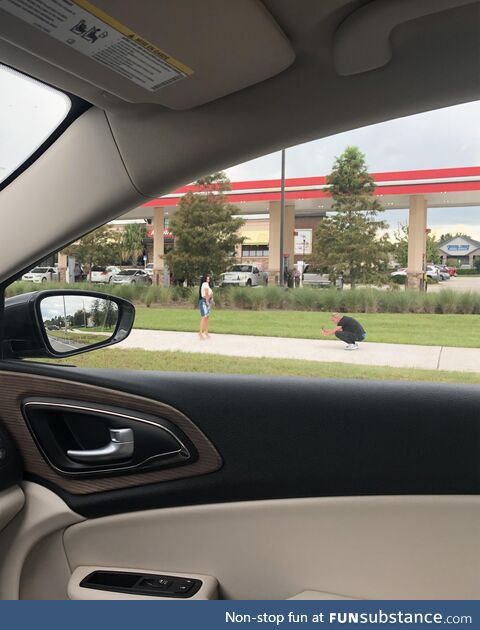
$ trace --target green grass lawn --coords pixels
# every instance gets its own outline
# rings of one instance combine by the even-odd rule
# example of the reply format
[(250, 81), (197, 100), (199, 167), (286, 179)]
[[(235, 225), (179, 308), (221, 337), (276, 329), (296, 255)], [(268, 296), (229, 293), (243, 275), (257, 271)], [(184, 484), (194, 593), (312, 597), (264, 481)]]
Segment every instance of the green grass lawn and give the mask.
[(322, 378), (340, 378), (370, 380), (418, 381), (475, 384), (480, 384), (480, 374), (413, 369), (378, 367), (360, 366), (338, 363), (322, 363), (310, 361), (229, 357), (208, 354), (175, 352), (159, 352), (155, 351), (104, 349), (60, 361), (50, 361), (54, 363), (63, 363), (91, 368), (118, 368), (140, 370), (237, 374), (255, 374), (269, 376), (292, 376)]
[[(464, 347), (480, 347), (480, 315), (362, 313), (353, 315), (362, 323), (367, 332), (367, 341), (375, 342)], [(324, 339), (320, 334), (320, 326), (332, 327), (329, 313), (322, 312), (286, 311), (275, 310), (257, 311), (219, 309), (213, 312), (210, 319), (210, 331), (216, 333)], [(176, 331), (196, 331), (199, 323), (199, 315), (196, 309), (138, 307), (134, 328)]]

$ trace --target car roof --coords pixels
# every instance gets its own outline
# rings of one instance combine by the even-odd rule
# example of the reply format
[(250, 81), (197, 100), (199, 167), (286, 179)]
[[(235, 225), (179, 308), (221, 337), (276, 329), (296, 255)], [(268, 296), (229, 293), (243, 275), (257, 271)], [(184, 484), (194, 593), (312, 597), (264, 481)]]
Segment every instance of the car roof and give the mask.
[[(19, 231), (28, 233), (23, 254), (10, 245), (6, 236), (0, 239), (0, 279), (32, 262), (32, 255), (40, 257), (128, 210), (203, 175), (288, 146), (389, 119), (478, 99), (480, 95), (478, 72), (479, 5), (469, 0), (429, 1), (299, 0), (241, 0), (226, 4), (220, 0), (165, 0), (161, 3), (97, 0), (94, 6), (173, 57), (187, 76), (158, 90), (148, 90), (80, 54), (4, 10), (0, 10), (0, 61), (92, 104), (37, 161), (38, 167), (24, 181), (16, 180), (0, 194), (0, 217), (4, 208), (17, 207), (27, 188), (36, 192), (36, 213), (49, 228), (31, 224), (33, 210), (27, 207), (16, 217)], [(56, 211), (59, 196), (65, 211)]]
[[(338, 0), (303, 0), (294, 3), (289, 0), (241, 0), (226, 6), (218, 0), (165, 0), (161, 3), (130, 3), (125, 0), (104, 0), (95, 4), (120, 21), (131, 25), (156, 44), (162, 43), (173, 56), (193, 69), (191, 77), (152, 93), (78, 55), (73, 55), (65, 45), (34, 30), (6, 12), (2, 17), (0, 56), (7, 63), (81, 97), (106, 111), (114, 134), (138, 188), (147, 195), (157, 195), (207, 172), (290, 145), (387, 119), (478, 98), (478, 4), (463, 0), (416, 3), (392, 0), (387, 3)], [(207, 28), (213, 11), (219, 10), (215, 29)], [(254, 48), (257, 69), (247, 66), (253, 62), (247, 49)], [(237, 80), (227, 78), (236, 62)], [(249, 47), (245, 45), (243, 28), (250, 32)], [(430, 5), (421, 12), (414, 5)], [(226, 28), (224, 35), (218, 33), (220, 25)], [(290, 106), (294, 96), (295, 112)]]

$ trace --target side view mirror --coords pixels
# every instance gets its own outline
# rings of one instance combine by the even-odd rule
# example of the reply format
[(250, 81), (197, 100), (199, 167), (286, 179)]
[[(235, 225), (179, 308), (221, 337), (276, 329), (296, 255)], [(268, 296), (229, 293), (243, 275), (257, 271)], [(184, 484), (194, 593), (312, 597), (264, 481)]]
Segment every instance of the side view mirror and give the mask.
[(95, 292), (66, 290), (50, 290), (22, 294), (5, 300), (3, 345), (2, 350), (3, 358), (34, 358), (38, 357), (61, 358), (113, 345), (122, 341), (129, 335), (135, 318), (135, 308), (130, 302), (118, 297)]

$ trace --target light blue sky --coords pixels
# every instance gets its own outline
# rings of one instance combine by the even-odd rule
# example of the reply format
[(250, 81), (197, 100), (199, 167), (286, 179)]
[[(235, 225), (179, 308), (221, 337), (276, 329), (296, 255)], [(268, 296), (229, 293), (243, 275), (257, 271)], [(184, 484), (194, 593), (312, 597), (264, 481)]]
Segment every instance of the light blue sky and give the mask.
[[(356, 145), (365, 153), (369, 171), (375, 172), (442, 168), (480, 165), (480, 101), (446, 108), (362, 128), (289, 148), (286, 153), (286, 177), (294, 177), (326, 175), (330, 172), (334, 159), (349, 145)], [(480, 240), (480, 206), (473, 208), (429, 208), (428, 223), (434, 233), (463, 231)], [(231, 168), (227, 172), (232, 181), (280, 177), (280, 153), (274, 153)], [(385, 211), (384, 217), (393, 231), (401, 223), (407, 222), (407, 212), (402, 210)]]

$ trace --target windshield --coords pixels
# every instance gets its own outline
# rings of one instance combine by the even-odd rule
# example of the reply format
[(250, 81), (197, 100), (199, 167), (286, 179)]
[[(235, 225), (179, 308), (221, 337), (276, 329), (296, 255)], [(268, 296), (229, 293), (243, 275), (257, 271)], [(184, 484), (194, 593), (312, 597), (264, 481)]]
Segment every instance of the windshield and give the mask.
[(136, 272), (136, 270), (129, 269), (131, 270), (126, 270), (120, 271), (118, 275), (127, 276), (134, 275)]
[(235, 265), (231, 267), (230, 271), (235, 272), (251, 272), (252, 268), (251, 266), (247, 265)]
[(44, 273), (48, 272), (49, 269), (46, 267), (36, 267), (30, 272), (33, 273)]
[(70, 99), (64, 94), (4, 66), (0, 64), (0, 136), (2, 140), (0, 144), (0, 184), (27, 160), (48, 138), (67, 116), (71, 106)]

